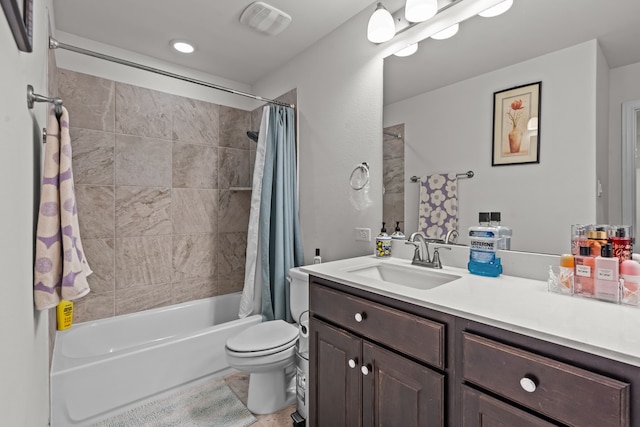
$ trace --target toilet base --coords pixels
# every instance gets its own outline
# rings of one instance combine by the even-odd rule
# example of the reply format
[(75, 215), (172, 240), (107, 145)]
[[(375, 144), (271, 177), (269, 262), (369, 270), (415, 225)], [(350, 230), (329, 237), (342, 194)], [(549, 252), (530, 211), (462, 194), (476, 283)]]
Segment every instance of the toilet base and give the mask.
[(295, 368), (290, 374), (283, 369), (275, 371), (258, 373), (251, 373), (249, 379), (249, 387), (247, 403), (247, 407), (253, 414), (269, 414), (274, 413), (287, 406), (296, 403), (295, 380)]

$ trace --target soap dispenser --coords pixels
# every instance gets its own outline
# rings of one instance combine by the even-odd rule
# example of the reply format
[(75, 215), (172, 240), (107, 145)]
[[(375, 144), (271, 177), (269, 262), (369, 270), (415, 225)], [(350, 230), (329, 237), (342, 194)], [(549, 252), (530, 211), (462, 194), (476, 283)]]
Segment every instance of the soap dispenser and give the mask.
[(380, 233), (376, 238), (376, 245), (375, 256), (382, 258), (391, 256), (391, 237), (387, 234), (385, 226), (386, 222), (382, 222), (382, 227)]
[(396, 221), (396, 225), (394, 233), (391, 236), (392, 239), (397, 240), (405, 240), (406, 237), (405, 236), (402, 232), (399, 225), (400, 223), (400, 221)]

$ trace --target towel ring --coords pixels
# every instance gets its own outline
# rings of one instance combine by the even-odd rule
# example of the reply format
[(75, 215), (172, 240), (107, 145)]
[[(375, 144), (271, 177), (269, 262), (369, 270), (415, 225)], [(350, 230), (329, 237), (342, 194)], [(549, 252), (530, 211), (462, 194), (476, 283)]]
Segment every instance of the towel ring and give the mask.
[(369, 168), (367, 162), (362, 162), (361, 164), (357, 165), (351, 173), (350, 178), (350, 184), (351, 188), (357, 191), (362, 190), (369, 182)]

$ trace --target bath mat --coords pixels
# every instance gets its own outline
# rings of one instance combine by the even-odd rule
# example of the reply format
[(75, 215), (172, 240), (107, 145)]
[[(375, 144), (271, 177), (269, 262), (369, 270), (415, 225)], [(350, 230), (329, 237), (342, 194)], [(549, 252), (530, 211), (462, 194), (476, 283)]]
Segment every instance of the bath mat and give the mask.
[(258, 421), (238, 398), (222, 379), (216, 379), (182, 391), (164, 398), (147, 403), (128, 411), (93, 425), (93, 427), (233, 427), (246, 427)]

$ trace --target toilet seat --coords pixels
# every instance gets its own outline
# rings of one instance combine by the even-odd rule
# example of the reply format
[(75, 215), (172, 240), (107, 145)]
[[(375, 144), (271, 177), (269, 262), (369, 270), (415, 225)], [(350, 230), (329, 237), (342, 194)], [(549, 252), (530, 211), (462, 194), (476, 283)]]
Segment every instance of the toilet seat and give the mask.
[(236, 336), (232, 337), (227, 340), (226, 347), (227, 352), (235, 357), (242, 358), (252, 358), (274, 354), (281, 352), (289, 348), (294, 346), (298, 338), (298, 329), (294, 326), (282, 320), (274, 320), (265, 322), (249, 327)]

